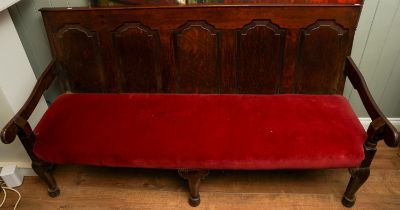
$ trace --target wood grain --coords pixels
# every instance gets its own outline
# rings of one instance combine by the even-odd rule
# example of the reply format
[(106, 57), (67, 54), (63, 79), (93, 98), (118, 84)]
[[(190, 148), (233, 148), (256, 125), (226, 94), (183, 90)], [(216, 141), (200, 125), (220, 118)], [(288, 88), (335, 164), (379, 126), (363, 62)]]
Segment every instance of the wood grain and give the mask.
[(237, 32), (237, 68), (236, 76), (237, 82), (237, 89), (239, 93), (254, 93), (252, 94), (263, 93), (270, 94), (279, 93), (279, 89), (282, 72), (283, 62), (283, 55), (286, 30), (280, 28), (269, 21), (254, 21), (247, 25)]
[(213, 26), (204, 21), (190, 21), (177, 29), (174, 33), (174, 54), (177, 71), (176, 72), (177, 76), (176, 80), (177, 82), (176, 86), (179, 93), (216, 93), (220, 92), (220, 70), (219, 61), (220, 57), (219, 50), (219, 34)]
[(256, 5), (248, 6), (230, 5), (218, 6), (214, 5), (194, 6), (161, 6), (102, 8), (47, 8), (41, 10), (54, 56), (62, 61), (72, 92), (145, 92), (190, 93), (252, 93), (256, 94), (291, 93), (309, 93), (342, 94), (344, 82), (344, 66), (345, 56), (350, 54), (351, 46), (361, 6), (316, 6), (311, 4), (306, 6), (275, 6)]
[(102, 68), (100, 51), (98, 32), (93, 32), (78, 24), (66, 24), (54, 34), (55, 46), (55, 50), (59, 55), (57, 58), (60, 62), (64, 71), (63, 81), (68, 90), (76, 92), (102, 92), (108, 88), (106, 82), (107, 76)]
[(302, 29), (300, 33), (299, 49), (296, 80), (297, 84), (296, 88), (298, 93), (334, 94), (336, 93), (340, 94), (343, 92), (340, 81), (342, 81), (343, 76), (342, 71), (344, 66), (345, 56), (347, 54), (346, 49), (348, 49), (348, 32), (335, 22), (333, 21), (318, 21), (304, 29)]
[(216, 1), (212, 0), (189, 0), (185, 1), (177, 0), (91, 0), (91, 5), (98, 7), (105, 7), (119, 5), (179, 5), (184, 5), (188, 4), (191, 5), (212, 3), (215, 4), (274, 4), (351, 4), (359, 4), (363, 3), (363, 0), (220, 0)]
[(116, 50), (115, 55), (118, 59), (117, 64), (118, 62), (119, 71), (115, 72), (116, 76), (115, 83), (123, 85), (122, 90), (124, 92), (134, 92), (139, 91), (152, 92), (156, 92), (161, 89), (161, 80), (156, 76), (160, 75), (159, 60), (158, 52), (159, 48), (159, 42), (158, 33), (139, 23), (125, 23), (114, 32), (113, 37), (115, 49)]

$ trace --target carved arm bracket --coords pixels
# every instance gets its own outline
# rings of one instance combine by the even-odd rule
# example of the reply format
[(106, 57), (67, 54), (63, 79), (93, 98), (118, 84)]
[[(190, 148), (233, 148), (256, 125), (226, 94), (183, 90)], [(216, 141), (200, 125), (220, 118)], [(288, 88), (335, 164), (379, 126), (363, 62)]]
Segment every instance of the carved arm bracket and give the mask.
[[(377, 105), (372, 96), (362, 75), (360, 71), (350, 56), (347, 56), (346, 63), (345, 72), (353, 86), (358, 92), (362, 101), (362, 102), (373, 122), (371, 124), (375, 122), (379, 118), (384, 121), (384, 126), (380, 129), (374, 132), (374, 138), (378, 138), (383, 139), (388, 146), (393, 147), (398, 146), (399, 142), (399, 134), (396, 129), (384, 115)], [(370, 130), (368, 134), (370, 137)]]
[(21, 131), (26, 135), (24, 136), (29, 136), (32, 131), (30, 126), (27, 120), (28, 120), (30, 116), (36, 107), (39, 101), (45, 90), (47, 90), (50, 85), (55, 78), (58, 73), (59, 69), (56, 61), (53, 59), (49, 64), (45, 70), (40, 76), (29, 97), (22, 107), (10, 121), (6, 125), (1, 132), (1, 138), (2, 142), (7, 144), (12, 143), (15, 139), (17, 134)]

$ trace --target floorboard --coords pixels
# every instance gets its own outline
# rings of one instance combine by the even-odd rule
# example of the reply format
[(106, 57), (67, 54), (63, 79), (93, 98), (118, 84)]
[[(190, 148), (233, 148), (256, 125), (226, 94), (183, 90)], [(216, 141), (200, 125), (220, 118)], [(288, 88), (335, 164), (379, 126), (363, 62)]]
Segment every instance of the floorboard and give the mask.
[[(80, 166), (58, 166), (55, 171), (55, 176), (61, 189), (61, 195), (55, 199), (47, 196), (45, 184), (37, 177), (26, 177), (22, 186), (18, 188), (23, 197), (18, 210), (49, 210), (54, 209), (61, 210), (84, 209), (119, 210), (133, 210), (162, 209), (166, 210), (187, 209), (194, 209), (187, 204), (187, 192), (185, 182), (172, 170), (153, 170)], [(195, 209), (202, 210), (214, 210), (218, 209), (241, 210), (274, 209), (294, 210), (346, 209), (341, 205), (340, 200), (349, 179), (348, 169), (331, 169), (327, 170), (244, 171), (212, 171), (204, 181), (201, 187), (202, 203)], [(358, 192), (356, 205), (351, 209), (400, 209), (400, 158), (397, 154), (398, 150), (388, 148), (383, 144), (379, 144), (376, 158), (373, 163), (370, 177), (366, 184)], [(10, 193), (4, 209), (11, 209), (16, 197)]]

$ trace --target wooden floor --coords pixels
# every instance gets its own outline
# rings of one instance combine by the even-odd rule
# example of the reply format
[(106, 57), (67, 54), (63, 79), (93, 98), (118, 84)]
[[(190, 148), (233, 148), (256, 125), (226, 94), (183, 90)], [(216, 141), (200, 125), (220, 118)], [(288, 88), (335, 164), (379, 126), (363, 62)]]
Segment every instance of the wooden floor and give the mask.
[[(161, 209), (165, 210), (180, 209), (196, 209), (188, 205), (186, 185), (179, 177), (175, 171), (110, 168), (79, 166), (61, 166), (56, 169), (55, 176), (61, 189), (61, 195), (55, 199), (47, 196), (45, 185), (36, 177), (26, 177), (23, 186), (18, 188), (23, 197), (18, 209), (31, 210), (76, 209), (123, 210), (128, 209)], [(336, 169), (334, 170), (265, 171), (212, 171), (202, 184), (201, 189), (202, 202), (196, 210), (207, 209), (211, 210), (220, 209), (248, 210), (267, 209), (316, 209), (320, 210), (335, 209), (347, 209), (341, 206), (340, 200), (349, 179), (349, 175), (346, 169)], [(356, 204), (352, 209), (400, 209), (400, 159), (396, 149), (389, 149), (381, 143), (376, 158), (373, 163), (371, 175), (368, 181), (359, 191)], [(12, 196), (6, 202), (6, 209), (10, 209), (16, 197)]]

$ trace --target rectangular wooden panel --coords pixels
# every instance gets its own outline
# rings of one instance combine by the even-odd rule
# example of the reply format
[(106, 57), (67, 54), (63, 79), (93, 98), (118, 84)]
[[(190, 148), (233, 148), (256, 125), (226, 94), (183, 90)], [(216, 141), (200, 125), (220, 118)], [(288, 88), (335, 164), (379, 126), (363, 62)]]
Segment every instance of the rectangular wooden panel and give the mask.
[(156, 92), (161, 89), (159, 62), (159, 40), (158, 33), (139, 23), (126, 23), (120, 27), (113, 33), (114, 43), (114, 47), (118, 64), (117, 81), (123, 87), (120, 87), (122, 92)]
[(219, 36), (217, 31), (210, 25), (205, 22), (187, 22), (186, 24), (177, 29), (174, 33), (174, 52), (175, 64), (177, 69), (176, 74), (176, 82), (177, 92), (184, 93), (217, 93), (220, 89), (219, 50)]
[[(263, 94), (286, 93), (323, 93), (334, 94), (341, 93), (343, 84), (343, 63), (345, 56), (350, 53), (351, 43), (360, 11), (360, 6), (285, 6), (281, 5), (269, 6), (246, 6), (234, 5), (217, 6), (209, 5), (200, 7), (151, 6), (127, 8), (100, 8), (46, 9), (42, 11), (54, 56), (64, 62), (65, 69), (73, 83), (81, 80), (94, 81), (87, 83), (90, 87), (76, 87), (72, 91), (138, 92), (197, 93), (248, 93)], [(76, 49), (76, 55), (65, 57), (69, 53), (68, 49), (60, 48), (63, 41), (54, 37), (66, 25), (77, 24), (89, 32), (100, 35), (93, 38), (70, 39), (71, 46), (76, 45), (81, 49), (88, 48), (93, 54), (91, 59), (82, 59), (81, 50)], [(94, 73), (88, 76), (78, 78), (77, 69)]]
[(283, 55), (285, 36), (285, 30), (280, 28), (269, 21), (254, 21), (247, 25), (241, 30), (237, 32), (237, 70), (236, 74), (237, 84), (238, 93), (260, 93), (271, 94), (278, 93), (283, 64)]
[(64, 78), (65, 89), (75, 92), (102, 92), (107, 90), (106, 77), (103, 70), (99, 50), (97, 33), (89, 30), (79, 25), (75, 24), (71, 25), (67, 24), (56, 32), (54, 35), (55, 44), (55, 48), (57, 52), (58, 59), (62, 63), (63, 71), (61, 74)]
[(300, 31), (300, 38), (298, 46), (296, 81), (296, 92), (301, 93), (330, 94), (341, 93), (342, 89), (338, 88), (343, 84), (341, 82), (344, 76), (343, 73), (343, 68), (346, 54), (347, 54), (349, 36), (348, 31), (334, 21), (317, 21), (317, 22)]

